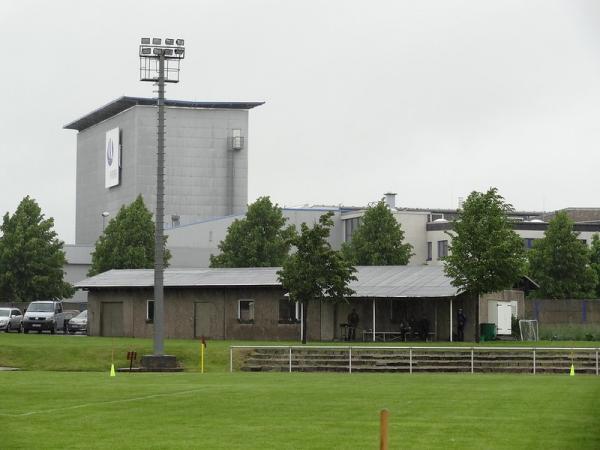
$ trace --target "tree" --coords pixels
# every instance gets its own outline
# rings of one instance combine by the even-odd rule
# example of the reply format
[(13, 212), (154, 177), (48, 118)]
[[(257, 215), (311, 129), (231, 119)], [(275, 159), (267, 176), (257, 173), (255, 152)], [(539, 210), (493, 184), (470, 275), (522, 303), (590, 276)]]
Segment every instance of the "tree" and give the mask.
[(351, 241), (343, 245), (342, 250), (346, 258), (354, 264), (359, 265), (407, 265), (412, 255), (412, 247), (409, 243), (403, 244), (404, 232), (383, 200), (381, 200), (374, 206), (370, 206), (363, 215), (361, 225), (352, 235)]
[(596, 274), (597, 282), (595, 292), (596, 297), (600, 299), (600, 235), (596, 232), (592, 237), (592, 241), (590, 251), (590, 265)]
[[(128, 206), (122, 206), (116, 217), (111, 220), (102, 234), (97, 241), (92, 256), (92, 264), (87, 276), (92, 276), (113, 269), (131, 269), (154, 268), (155, 232), (155, 226), (152, 218), (152, 214), (145, 205), (142, 196), (140, 195)], [(166, 235), (164, 241), (164, 262), (166, 267), (171, 256), (166, 246)]]
[[(522, 240), (513, 230), (506, 214), (514, 209), (498, 193), (497, 188), (491, 188), (485, 193), (473, 191), (466, 200), (453, 223), (453, 231), (448, 233), (452, 238), (449, 255), (444, 259), (444, 271), (452, 280), (452, 285), (476, 298), (476, 318), (479, 318), (479, 295), (499, 291), (513, 286), (524, 273), (526, 259)], [(479, 332), (476, 319), (475, 337), (478, 341)]]
[(12, 217), (8, 212), (4, 216), (0, 230), (3, 234), (0, 238), (0, 297), (8, 301), (32, 301), (42, 299), (58, 299), (72, 296), (74, 292), (73, 286), (64, 280), (63, 266), (67, 263), (63, 249), (63, 242), (58, 239), (55, 231), (53, 218), (45, 219), (36, 201), (27, 195), (20, 203)]
[(341, 253), (333, 250), (327, 240), (333, 223), (331, 219), (332, 213), (330, 212), (320, 217), (319, 222), (310, 227), (303, 223), (300, 234), (293, 237), (291, 241), (292, 245), (296, 247), (296, 251), (285, 261), (281, 270), (276, 273), (284, 289), (288, 291), (291, 301), (297, 301), (301, 303), (303, 308), (302, 344), (306, 344), (309, 301), (337, 301), (344, 300), (355, 292), (348, 286), (349, 282), (357, 279), (354, 275), (355, 269), (349, 262), (344, 259)]
[(558, 213), (550, 222), (543, 238), (535, 241), (529, 253), (529, 258), (531, 277), (541, 286), (535, 295), (554, 299), (581, 298), (593, 295), (597, 282), (597, 277), (593, 269), (590, 265), (590, 255), (587, 246), (577, 238), (579, 234), (573, 230), (573, 222), (564, 211)]
[(220, 254), (216, 256), (210, 255), (210, 267), (276, 267), (281, 266), (287, 257), (290, 249), (290, 240), (295, 233), (295, 229), (293, 225), (285, 227), (286, 220), (283, 216), (282, 211), (277, 205), (273, 205), (269, 197), (260, 197), (253, 204), (249, 205), (245, 218), (236, 220), (230, 225), (226, 238), (219, 244)]

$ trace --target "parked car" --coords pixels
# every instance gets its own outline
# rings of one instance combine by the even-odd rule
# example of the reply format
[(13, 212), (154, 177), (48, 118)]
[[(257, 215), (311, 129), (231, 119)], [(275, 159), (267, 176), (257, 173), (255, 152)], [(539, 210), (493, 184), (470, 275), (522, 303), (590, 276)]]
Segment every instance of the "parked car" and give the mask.
[(63, 318), (64, 324), (63, 328), (65, 334), (68, 330), (68, 324), (71, 319), (77, 316), (81, 312), (78, 310), (64, 310), (63, 313)]
[(87, 333), (87, 310), (84, 311), (68, 321), (66, 332), (70, 334), (80, 332)]
[(8, 332), (13, 330), (19, 333), (22, 331), (22, 322), (23, 316), (21, 312), (18, 308), (0, 308), (0, 330), (4, 330)]
[(35, 301), (30, 303), (23, 318), (23, 329), (26, 334), (31, 330), (35, 330), (41, 333), (43, 331), (48, 329), (53, 335), (59, 330), (64, 330), (64, 315), (61, 301)]

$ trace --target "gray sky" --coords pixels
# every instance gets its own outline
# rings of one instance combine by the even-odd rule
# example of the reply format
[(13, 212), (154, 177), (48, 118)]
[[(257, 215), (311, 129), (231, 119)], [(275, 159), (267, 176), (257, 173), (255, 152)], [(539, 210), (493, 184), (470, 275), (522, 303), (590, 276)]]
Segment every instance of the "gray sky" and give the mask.
[(46, 215), (54, 217), (59, 236), (68, 243), (74, 242), (76, 133), (61, 126), (122, 95), (153, 97), (152, 84), (139, 82), (137, 47), (141, 36), (184, 37), (187, 51), (179, 85), (167, 86), (168, 99), (263, 101), (268, 103), (250, 112), (249, 201), (266, 194), (281, 205), (324, 204), (364, 205), (390, 190), (398, 193), (397, 205), (415, 207), (456, 207), (458, 197), (494, 186), (518, 209), (552, 210), (569, 206), (600, 206), (597, 172), (600, 165), (600, 1), (504, 1), (315, 1), (301, 0), (129, 1), (3, 0), (0, 4), (0, 37), (5, 49), (0, 78), (3, 106), (1, 113), (0, 213), (12, 212), (25, 194), (36, 198)]

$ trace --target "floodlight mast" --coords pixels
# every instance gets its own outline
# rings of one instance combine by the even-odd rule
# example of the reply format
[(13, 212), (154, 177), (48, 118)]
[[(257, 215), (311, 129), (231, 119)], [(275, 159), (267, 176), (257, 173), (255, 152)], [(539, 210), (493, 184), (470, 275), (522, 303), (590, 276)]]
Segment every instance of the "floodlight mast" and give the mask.
[[(161, 38), (142, 38), (139, 51), (140, 61), (140, 81), (153, 81), (158, 85), (158, 97), (157, 102), (158, 112), (157, 147), (157, 177), (155, 223), (154, 287), (154, 341), (153, 350), (154, 356), (164, 356), (164, 192), (165, 112), (164, 108), (165, 98), (165, 82), (179, 82), (179, 61), (184, 58), (185, 50), (183, 46), (184, 42), (181, 38), (176, 40), (177, 46), (173, 48), (174, 39), (165, 39), (165, 46), (161, 45)], [(174, 60), (176, 64), (170, 67), (168, 65), (169, 60)]]

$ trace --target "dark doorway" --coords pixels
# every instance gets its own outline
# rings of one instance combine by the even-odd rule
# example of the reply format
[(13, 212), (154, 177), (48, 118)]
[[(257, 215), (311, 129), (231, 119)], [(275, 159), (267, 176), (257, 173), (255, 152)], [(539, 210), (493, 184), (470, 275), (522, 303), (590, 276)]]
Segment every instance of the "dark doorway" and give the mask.
[(124, 336), (123, 327), (123, 302), (103, 302), (101, 305), (101, 336)]

